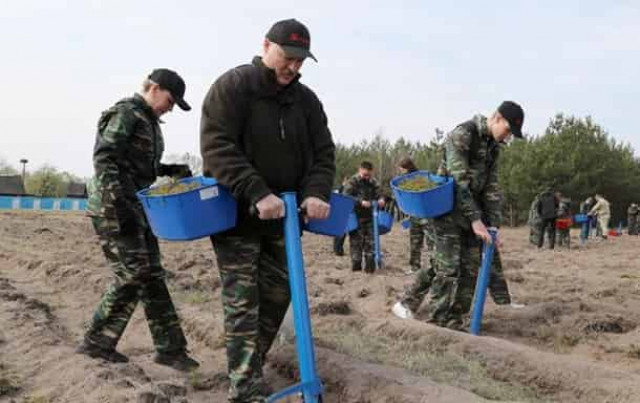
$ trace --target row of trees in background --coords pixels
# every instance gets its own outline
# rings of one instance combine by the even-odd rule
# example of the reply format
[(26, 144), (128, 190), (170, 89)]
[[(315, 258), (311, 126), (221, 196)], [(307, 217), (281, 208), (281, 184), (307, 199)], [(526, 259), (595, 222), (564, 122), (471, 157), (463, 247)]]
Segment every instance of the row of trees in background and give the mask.
[[(506, 224), (519, 225), (526, 222), (529, 207), (536, 194), (548, 187), (553, 187), (571, 200), (575, 212), (582, 200), (599, 192), (612, 204), (613, 226), (625, 216), (627, 206), (632, 202), (640, 202), (640, 160), (634, 156), (634, 150), (627, 144), (616, 142), (604, 129), (589, 118), (566, 117), (560, 114), (552, 119), (544, 133), (504, 146), (499, 165), (499, 178), (505, 197), (505, 214)], [(444, 131), (437, 129), (432, 139), (427, 142), (412, 142), (401, 138), (393, 143), (383, 137), (381, 131), (371, 140), (348, 146), (337, 144), (335, 186), (338, 187), (343, 179), (355, 173), (361, 161), (367, 160), (373, 163), (384, 192), (390, 195), (389, 181), (397, 174), (396, 165), (399, 159), (405, 156), (411, 156), (419, 168), (435, 172), (441, 160)], [(26, 175), (26, 193), (41, 196), (63, 196), (70, 181), (78, 182), (80, 178), (50, 166), (45, 166)], [(199, 156), (192, 154), (168, 154), (164, 160), (169, 163), (188, 163), (195, 174), (201, 173), (202, 162)], [(0, 160), (0, 174), (19, 174), (18, 170)]]
[[(69, 183), (74, 182), (74, 183), (83, 182), (83, 180), (77, 176), (68, 172), (61, 172), (56, 168), (49, 165), (45, 165), (33, 172), (27, 172), (24, 179), (24, 184), (26, 193), (31, 195), (43, 197), (64, 197), (66, 196)], [(19, 171), (5, 161), (0, 159), (0, 175), (22, 175)]]
[[(516, 140), (504, 146), (499, 163), (499, 180), (505, 196), (505, 223), (513, 226), (522, 224), (526, 222), (530, 205), (535, 196), (548, 187), (553, 187), (572, 200), (573, 210), (577, 212), (580, 202), (598, 192), (611, 202), (613, 225), (625, 217), (628, 205), (632, 202), (640, 202), (640, 160), (634, 156), (634, 150), (627, 144), (617, 142), (600, 126), (589, 117), (582, 119), (559, 114), (552, 119), (543, 134), (520, 141)], [(444, 134), (441, 130), (436, 130), (436, 135), (427, 143), (409, 142), (401, 138), (393, 144), (378, 133), (373, 140), (350, 146), (338, 145), (336, 159), (337, 167), (336, 188), (344, 177), (355, 174), (361, 161), (368, 160), (374, 164), (377, 176), (385, 192), (390, 194), (389, 181), (396, 173), (396, 163), (403, 156), (411, 156), (419, 168), (434, 172), (440, 164)]]

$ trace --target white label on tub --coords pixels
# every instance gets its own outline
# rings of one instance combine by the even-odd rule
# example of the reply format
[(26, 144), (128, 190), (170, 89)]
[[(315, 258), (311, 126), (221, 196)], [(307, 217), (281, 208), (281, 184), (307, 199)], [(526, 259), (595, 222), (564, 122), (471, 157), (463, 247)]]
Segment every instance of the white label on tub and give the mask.
[(200, 196), (201, 200), (206, 200), (217, 197), (219, 193), (217, 188), (219, 187), (216, 186), (212, 187), (200, 190)]

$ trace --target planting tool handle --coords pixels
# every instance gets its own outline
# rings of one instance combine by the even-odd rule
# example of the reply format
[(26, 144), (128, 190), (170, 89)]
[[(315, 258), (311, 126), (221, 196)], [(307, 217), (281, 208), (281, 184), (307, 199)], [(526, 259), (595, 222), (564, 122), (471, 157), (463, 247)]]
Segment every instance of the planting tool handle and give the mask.
[(471, 334), (478, 335), (480, 331), (487, 289), (490, 281), (491, 273), (491, 268), (498, 231), (492, 228), (488, 230), (491, 237), (491, 243), (485, 243), (483, 249), (482, 264), (478, 275), (474, 297), (473, 309), (471, 317), (470, 332)]

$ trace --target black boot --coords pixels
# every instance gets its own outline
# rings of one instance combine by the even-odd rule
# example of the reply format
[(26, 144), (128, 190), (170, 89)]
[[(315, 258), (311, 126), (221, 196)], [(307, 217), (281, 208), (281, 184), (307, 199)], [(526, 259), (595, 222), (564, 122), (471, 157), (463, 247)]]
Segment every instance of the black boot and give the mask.
[(130, 360), (124, 355), (111, 348), (106, 348), (99, 345), (90, 342), (86, 340), (76, 349), (76, 353), (85, 355), (92, 358), (100, 358), (113, 363), (126, 363)]
[(158, 364), (168, 366), (180, 371), (186, 372), (198, 368), (200, 364), (195, 360), (190, 357), (185, 350), (175, 352), (157, 353), (154, 357), (153, 361)]
[(365, 265), (365, 269), (364, 269), (366, 273), (374, 273), (376, 268), (375, 267), (375, 259), (373, 258), (367, 258), (366, 261)]
[(362, 271), (362, 262), (360, 261), (352, 261), (352, 270), (353, 272), (357, 272)]

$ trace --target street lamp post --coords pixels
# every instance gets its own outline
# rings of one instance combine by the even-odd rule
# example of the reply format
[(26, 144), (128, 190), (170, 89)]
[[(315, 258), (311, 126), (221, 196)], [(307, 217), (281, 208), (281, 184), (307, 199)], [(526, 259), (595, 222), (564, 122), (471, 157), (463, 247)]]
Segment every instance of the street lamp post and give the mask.
[(22, 168), (22, 172), (23, 186), (26, 186), (26, 181), (25, 183), (26, 176), (25, 178), (26, 170), (26, 165), (28, 162), (28, 160), (24, 158), (20, 160), (20, 162), (23, 166)]

